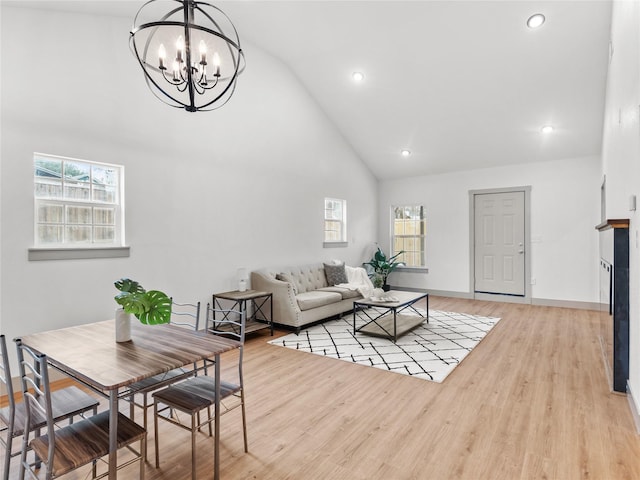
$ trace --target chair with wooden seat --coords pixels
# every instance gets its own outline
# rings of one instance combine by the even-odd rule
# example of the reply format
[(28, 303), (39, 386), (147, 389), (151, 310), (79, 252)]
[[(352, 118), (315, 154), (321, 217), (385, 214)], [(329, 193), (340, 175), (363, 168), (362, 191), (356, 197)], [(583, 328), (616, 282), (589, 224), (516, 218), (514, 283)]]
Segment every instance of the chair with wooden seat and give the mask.
[[(148, 432), (147, 412), (153, 405), (149, 403), (149, 394), (161, 388), (198, 373), (198, 366), (194, 364), (193, 369), (183, 368), (177, 369), (139, 381), (129, 386), (130, 394), (129, 398), (130, 406), (130, 418), (134, 420), (134, 407), (138, 407), (142, 409), (143, 413), (143, 426)], [(171, 298), (172, 308), (170, 324), (179, 326), (197, 331), (199, 329), (200, 309), (200, 302), (194, 303), (177, 303)], [(136, 401), (136, 395), (142, 396), (141, 403)]]
[[(13, 439), (23, 435), (26, 423), (26, 411), (24, 402), (15, 400), (14, 391), (11, 379), (10, 364), (7, 350), (6, 339), (4, 335), (0, 335), (0, 383), (5, 385), (8, 401), (8, 406), (0, 409), (0, 424), (4, 424), (0, 429), (0, 442), (4, 445), (5, 455), (2, 480), (8, 480), (11, 458), (20, 455), (20, 451), (13, 451)], [(74, 386), (53, 391), (51, 397), (53, 412), (53, 417), (56, 422), (67, 419), (72, 423), (75, 416), (91, 412), (95, 415), (99, 404), (98, 400)], [(44, 419), (32, 418), (30, 430), (35, 430), (44, 426)]]
[[(155, 439), (156, 467), (159, 468), (159, 438), (158, 419), (165, 420), (191, 432), (192, 464), (192, 479), (196, 480), (196, 433), (204, 426), (208, 425), (210, 437), (212, 433), (211, 423), (214, 419), (211, 413), (211, 408), (215, 403), (215, 378), (207, 375), (199, 375), (174, 384), (153, 394), (154, 400), (154, 426), (156, 433)], [(220, 415), (224, 414), (240, 406), (242, 412), (244, 451), (248, 452), (244, 388), (242, 364), (245, 333), (246, 315), (244, 311), (214, 309), (207, 305), (206, 329), (209, 333), (233, 339), (240, 342), (237, 364), (238, 370), (237, 382), (220, 381)], [(190, 416), (190, 424), (185, 424), (180, 421), (179, 412)], [(222, 314), (224, 320), (213, 320), (214, 311)], [(207, 418), (202, 422), (199, 413), (207, 409)]]
[[(93, 464), (92, 478), (103, 478), (107, 473), (96, 476), (96, 461), (109, 454), (109, 410), (56, 429), (54, 416), (55, 412), (52, 400), (53, 394), (49, 381), (47, 357), (34, 351), (22, 344), (21, 339), (16, 339), (21, 382), (26, 415), (26, 424), (44, 419), (43, 427), (44, 433), (31, 438), (31, 431), (27, 429), (23, 435), (23, 443), (19, 479), (23, 480), (26, 471), (34, 479), (43, 478), (35, 473), (43, 464), (46, 470), (45, 476), (47, 480), (59, 477), (86, 465)], [(145, 464), (144, 448), (146, 441), (146, 431), (123, 414), (118, 413), (117, 445), (119, 449), (126, 447), (134, 454), (134, 458), (124, 462), (119, 468), (129, 465), (136, 461), (140, 462), (139, 479), (144, 480)], [(27, 448), (32, 449), (36, 456), (35, 462), (31, 463), (27, 461)], [(131, 446), (136, 442), (140, 443), (138, 452)]]

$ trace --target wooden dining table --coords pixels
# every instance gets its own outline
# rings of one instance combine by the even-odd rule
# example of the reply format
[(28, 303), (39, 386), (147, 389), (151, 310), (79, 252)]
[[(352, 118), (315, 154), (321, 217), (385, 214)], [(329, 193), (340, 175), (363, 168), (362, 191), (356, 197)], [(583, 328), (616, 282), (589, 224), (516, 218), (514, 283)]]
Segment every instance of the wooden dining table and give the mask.
[(203, 331), (195, 331), (168, 324), (151, 326), (132, 321), (132, 340), (127, 342), (115, 343), (115, 320), (104, 321), (20, 336), (22, 343), (39, 353), (47, 355), (50, 365), (107, 397), (109, 401), (110, 421), (109, 432), (110, 438), (108, 479), (117, 479), (117, 424), (119, 399), (130, 395), (128, 386), (141, 380), (206, 359), (214, 360), (216, 400), (215, 404), (214, 479), (219, 480), (220, 380), (220, 354), (241, 347), (240, 342), (212, 335)]

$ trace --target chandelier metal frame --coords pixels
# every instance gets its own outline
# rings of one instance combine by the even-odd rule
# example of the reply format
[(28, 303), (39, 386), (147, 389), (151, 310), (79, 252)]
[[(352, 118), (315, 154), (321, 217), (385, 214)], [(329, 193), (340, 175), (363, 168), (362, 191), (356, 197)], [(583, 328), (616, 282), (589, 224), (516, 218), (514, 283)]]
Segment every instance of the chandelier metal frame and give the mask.
[[(130, 47), (144, 72), (146, 83), (155, 96), (168, 105), (191, 112), (216, 110), (228, 102), (235, 90), (238, 76), (243, 72), (246, 65), (237, 30), (227, 15), (220, 9), (208, 3), (194, 0), (148, 0), (137, 12), (130, 34)], [(170, 70), (165, 63), (165, 53), (164, 43), (172, 40), (178, 30), (180, 35), (176, 42), (176, 55)], [(159, 2), (179, 5), (173, 7), (158, 20), (145, 20), (148, 11), (157, 6)], [(211, 63), (208, 61), (207, 54), (209, 46), (216, 46), (220, 50), (214, 50)], [(200, 39), (199, 54), (194, 44), (198, 35)], [(220, 60), (221, 54), (225, 60), (223, 65)], [(157, 53), (154, 57), (154, 47), (158, 48)], [(213, 67), (208, 71), (209, 64)]]

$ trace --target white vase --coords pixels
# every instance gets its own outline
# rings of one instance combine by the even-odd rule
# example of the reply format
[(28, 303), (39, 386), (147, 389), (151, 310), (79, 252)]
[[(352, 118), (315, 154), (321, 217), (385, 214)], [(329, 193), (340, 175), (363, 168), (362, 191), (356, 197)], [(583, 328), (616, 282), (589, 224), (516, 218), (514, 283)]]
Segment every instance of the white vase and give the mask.
[(117, 308), (115, 314), (115, 332), (116, 342), (127, 342), (131, 340), (131, 314), (126, 312), (125, 312), (123, 308)]

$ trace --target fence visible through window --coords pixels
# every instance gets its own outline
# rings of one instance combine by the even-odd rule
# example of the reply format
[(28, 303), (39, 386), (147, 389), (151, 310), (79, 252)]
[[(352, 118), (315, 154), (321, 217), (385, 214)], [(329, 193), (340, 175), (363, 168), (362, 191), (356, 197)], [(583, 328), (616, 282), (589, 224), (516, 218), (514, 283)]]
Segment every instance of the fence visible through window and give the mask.
[(120, 245), (122, 236), (121, 217), (121, 189), (123, 168), (118, 166), (35, 153), (34, 158), (35, 237), (35, 245), (59, 245), (90, 246), (94, 244)]
[(398, 206), (392, 207), (392, 249), (391, 254), (392, 256), (402, 251), (405, 252), (397, 258), (408, 267), (423, 267), (426, 265), (425, 250), (426, 220), (424, 214), (424, 207), (421, 205), (411, 205), (409, 206)]

